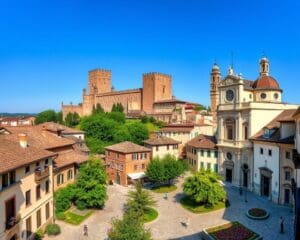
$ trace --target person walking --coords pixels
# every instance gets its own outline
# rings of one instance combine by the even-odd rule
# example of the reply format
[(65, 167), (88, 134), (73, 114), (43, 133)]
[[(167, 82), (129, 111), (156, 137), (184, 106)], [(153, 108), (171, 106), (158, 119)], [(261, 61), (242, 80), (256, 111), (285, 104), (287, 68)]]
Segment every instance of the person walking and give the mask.
[(280, 233), (283, 234), (284, 232), (284, 220), (282, 216), (280, 218)]
[(84, 236), (88, 236), (88, 226), (86, 225), (84, 225)]

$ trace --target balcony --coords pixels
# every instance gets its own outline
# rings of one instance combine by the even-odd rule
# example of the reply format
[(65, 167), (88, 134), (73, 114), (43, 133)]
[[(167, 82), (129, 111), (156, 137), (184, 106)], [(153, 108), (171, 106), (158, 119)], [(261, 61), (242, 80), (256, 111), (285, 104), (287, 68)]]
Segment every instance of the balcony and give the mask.
[(35, 181), (36, 183), (40, 183), (43, 180), (49, 177), (50, 174), (49, 167), (45, 167), (44, 170), (39, 169), (35, 170)]
[(5, 228), (6, 226), (5, 235), (6, 239), (11, 239), (13, 236), (18, 235), (19, 235), (20, 229), (19, 218), (13, 217), (11, 217), (6, 223)]

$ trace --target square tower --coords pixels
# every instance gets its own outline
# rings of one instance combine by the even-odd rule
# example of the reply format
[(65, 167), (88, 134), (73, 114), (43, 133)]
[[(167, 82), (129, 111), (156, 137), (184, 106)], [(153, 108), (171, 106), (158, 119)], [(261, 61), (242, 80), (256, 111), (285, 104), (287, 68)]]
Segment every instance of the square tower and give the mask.
[(153, 103), (164, 100), (168, 100), (172, 99), (172, 78), (170, 75), (159, 73), (147, 73), (143, 75), (143, 100), (142, 98), (143, 110), (147, 113), (152, 113), (153, 111)]
[(100, 69), (97, 69), (89, 71), (88, 76), (88, 86), (89, 94), (94, 95), (111, 92), (111, 71), (109, 70)]

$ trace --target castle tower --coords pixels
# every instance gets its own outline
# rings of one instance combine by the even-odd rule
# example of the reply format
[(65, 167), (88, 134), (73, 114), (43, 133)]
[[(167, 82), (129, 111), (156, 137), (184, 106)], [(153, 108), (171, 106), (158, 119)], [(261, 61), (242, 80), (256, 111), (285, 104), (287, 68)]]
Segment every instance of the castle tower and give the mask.
[(217, 107), (219, 103), (219, 92), (218, 88), (221, 80), (221, 75), (220, 70), (217, 64), (215, 63), (213, 66), (211, 73), (210, 82), (210, 107), (213, 118), (213, 120), (214, 126), (217, 122)]
[(260, 63), (260, 76), (269, 76), (269, 61), (266, 57), (262, 57), (264, 58), (261, 58)]
[(145, 73), (147, 74), (143, 74), (143, 90), (142, 105), (143, 105), (142, 109), (147, 113), (152, 113), (153, 111), (153, 103), (156, 102), (164, 100), (168, 100), (172, 99), (172, 77), (169, 75), (164, 74), (160, 73)]
[(97, 69), (89, 71), (88, 76), (88, 91), (90, 95), (94, 95), (111, 92), (111, 71), (109, 70), (100, 69)]

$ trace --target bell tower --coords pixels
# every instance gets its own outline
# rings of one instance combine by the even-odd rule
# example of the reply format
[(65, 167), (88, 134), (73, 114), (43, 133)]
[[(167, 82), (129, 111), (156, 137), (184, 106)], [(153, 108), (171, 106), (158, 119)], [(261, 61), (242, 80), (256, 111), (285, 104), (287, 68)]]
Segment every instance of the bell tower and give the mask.
[(262, 57), (260, 61), (260, 76), (269, 76), (269, 61), (266, 57)]
[(219, 103), (219, 89), (218, 89), (221, 79), (221, 75), (219, 67), (216, 63), (213, 66), (211, 73), (210, 82), (210, 107), (213, 118), (213, 122), (215, 126), (217, 122), (217, 107)]

